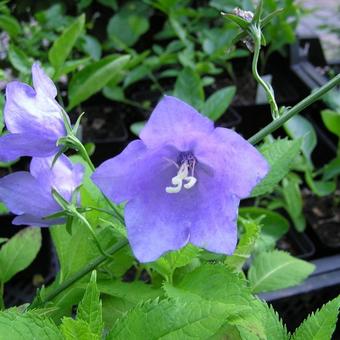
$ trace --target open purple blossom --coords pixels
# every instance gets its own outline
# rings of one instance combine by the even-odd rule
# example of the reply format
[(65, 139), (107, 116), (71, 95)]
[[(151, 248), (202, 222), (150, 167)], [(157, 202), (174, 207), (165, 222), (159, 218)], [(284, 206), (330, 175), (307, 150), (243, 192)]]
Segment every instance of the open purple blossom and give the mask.
[(52, 155), (57, 153), (59, 148), (56, 144), (58, 139), (66, 134), (62, 113), (62, 109), (55, 99), (57, 94), (57, 90), (51, 79), (47, 76), (39, 65), (36, 62), (32, 67), (33, 88), (26, 84), (16, 81), (10, 82), (6, 88), (6, 101), (4, 111), (4, 118), (6, 127), (9, 133), (0, 138), (0, 161), (6, 162), (14, 160), (21, 156), (44, 157)]
[(176, 98), (167, 96), (157, 105), (140, 136), (141, 140), (132, 141), (121, 154), (103, 163), (93, 174), (92, 179), (103, 192), (115, 203), (127, 202), (125, 209), (125, 219), (129, 241), (135, 255), (140, 262), (147, 262), (155, 260), (167, 251), (180, 249), (189, 242), (210, 251), (230, 255), (235, 249), (237, 241), (237, 216), (240, 199), (247, 197), (253, 188), (268, 173), (268, 164), (262, 155), (249, 143), (234, 131), (223, 128), (214, 128), (213, 122), (201, 115), (193, 108)]
[(67, 157), (63, 155), (58, 158), (52, 168), (53, 157), (41, 158), (33, 158), (30, 165), (30, 172), (22, 171), (10, 174), (0, 179), (0, 201), (4, 202), (10, 211), (18, 216), (14, 218), (13, 224), (20, 225), (47, 226), (64, 222), (64, 219), (43, 219), (45, 217), (61, 211), (61, 207), (57, 204), (52, 195), (52, 189), (55, 189), (65, 200), (70, 202), (74, 191), (82, 182), (84, 171), (84, 167), (80, 164), (73, 165)]

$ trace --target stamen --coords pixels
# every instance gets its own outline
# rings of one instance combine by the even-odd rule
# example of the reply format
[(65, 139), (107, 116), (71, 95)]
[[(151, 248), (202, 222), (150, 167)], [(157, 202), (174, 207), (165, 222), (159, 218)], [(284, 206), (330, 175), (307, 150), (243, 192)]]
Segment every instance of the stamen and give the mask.
[(196, 184), (197, 180), (196, 178), (192, 176), (189, 176), (184, 179), (189, 182), (185, 184), (184, 183), (184, 188), (189, 189), (191, 188)]
[[(172, 178), (171, 182), (173, 186), (166, 187), (165, 190), (168, 193), (176, 193), (181, 192), (182, 186), (186, 189), (190, 189), (196, 184), (197, 180), (194, 176), (194, 172), (196, 160), (191, 153), (186, 153), (179, 156), (180, 167), (174, 162), (177, 168), (179, 168), (177, 175)], [(189, 171), (190, 169), (191, 176), (189, 176)], [(184, 181), (187, 183), (183, 184), (183, 182)]]

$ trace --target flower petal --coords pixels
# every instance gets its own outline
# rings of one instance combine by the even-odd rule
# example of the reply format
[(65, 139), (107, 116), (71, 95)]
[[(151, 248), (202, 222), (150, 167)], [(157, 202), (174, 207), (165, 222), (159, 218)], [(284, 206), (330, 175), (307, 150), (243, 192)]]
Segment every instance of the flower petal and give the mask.
[(143, 195), (142, 187), (144, 182), (152, 185), (157, 174), (156, 173), (165, 167), (173, 166), (167, 159), (176, 159), (174, 155), (178, 152), (170, 147), (166, 147), (156, 150), (148, 150), (145, 145), (141, 140), (135, 140), (128, 145), (119, 155), (106, 161), (98, 167), (92, 176), (93, 181), (102, 191), (109, 198), (117, 204), (130, 199), (137, 195)]
[(213, 177), (203, 169), (197, 169), (197, 176), (198, 180), (195, 186), (188, 190), (184, 188), (177, 194), (169, 194), (165, 192), (165, 187), (169, 185), (176, 169), (168, 168), (159, 172), (152, 183), (143, 183), (141, 189), (142, 194), (129, 201), (125, 208), (125, 219), (129, 241), (136, 258), (142, 262), (154, 261), (165, 252), (179, 249), (189, 242), (215, 252), (230, 254), (234, 251), (237, 240), (237, 231), (236, 222), (239, 199), (234, 196), (226, 197), (220, 189), (219, 183), (214, 181)]
[(52, 155), (58, 152), (59, 149), (56, 145), (56, 140), (49, 140), (36, 134), (10, 134), (12, 133), (0, 137), (0, 162), (7, 162), (12, 161), (22, 156), (32, 156), (30, 157), (38, 156), (43, 157)]
[(169, 96), (165, 96), (155, 108), (148, 122), (145, 127), (141, 132), (140, 137), (145, 143), (149, 147), (153, 148), (158, 147), (163, 144), (173, 145), (178, 149), (182, 151), (187, 151), (191, 149), (197, 140), (212, 132), (214, 128), (213, 122), (199, 113), (192, 107), (177, 98)]
[(39, 96), (40, 95), (47, 96), (51, 98), (55, 98), (57, 95), (57, 90), (53, 82), (46, 74), (38, 63), (34, 63), (32, 67), (32, 77), (33, 85), (35, 89)]
[(190, 231), (190, 238), (189, 242), (212, 252), (230, 255), (234, 252), (237, 242), (237, 223), (238, 207), (241, 199), (234, 195), (225, 195), (225, 193), (221, 188), (220, 183), (215, 178), (208, 174), (203, 170), (197, 170), (198, 179), (196, 191), (194, 204), (195, 214), (193, 225)]
[(48, 139), (57, 139), (65, 135), (65, 128), (61, 112), (61, 108), (55, 100), (44, 93), (36, 93), (34, 89), (24, 83), (13, 81), (6, 86), (6, 101), (4, 111), (4, 117), (7, 129), (12, 133), (33, 134), (37, 134)]
[(0, 179), (0, 200), (5, 203), (9, 210), (17, 215), (28, 214), (39, 217), (43, 217), (54, 213), (60, 209), (57, 204), (53, 199), (49, 191), (41, 186), (39, 182), (28, 172), (16, 172)]
[(244, 198), (248, 196), (256, 185), (265, 177), (269, 170), (269, 166), (267, 162), (260, 152), (242, 137), (232, 130), (223, 128), (216, 128), (210, 136), (196, 145), (194, 153), (199, 162), (203, 163), (213, 169), (222, 189), (227, 193), (236, 195), (240, 198)]
[(84, 169), (83, 165), (79, 164), (73, 165), (71, 161), (65, 155), (61, 155), (52, 167), (52, 164), (54, 157), (40, 158), (33, 158), (30, 165), (30, 172), (36, 179), (42, 187), (46, 187), (51, 189), (54, 188), (67, 200), (70, 201), (72, 194), (77, 187), (82, 183), (84, 173)]

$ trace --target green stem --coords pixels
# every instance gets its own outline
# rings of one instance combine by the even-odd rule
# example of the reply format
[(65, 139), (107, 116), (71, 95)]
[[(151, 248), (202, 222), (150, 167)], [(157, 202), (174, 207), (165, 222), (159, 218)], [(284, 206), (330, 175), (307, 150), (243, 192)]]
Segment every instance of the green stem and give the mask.
[[(74, 283), (82, 278), (100, 265), (107, 260), (107, 255), (101, 255), (95, 259), (91, 262), (85, 267), (71, 276), (57, 287), (49, 293), (42, 299), (32, 303), (29, 307), (29, 309), (33, 309), (43, 305), (48, 302), (52, 300), (63, 291), (70, 287)], [(111, 256), (127, 245), (128, 241), (125, 239), (118, 242), (105, 252)]]
[(340, 73), (337, 76), (330, 80), (330, 81), (308, 96), (289, 110), (278, 119), (273, 121), (258, 132), (250, 138), (248, 140), (251, 144), (255, 145), (262, 140), (267, 136), (279, 128), (287, 121), (292, 117), (316, 101), (332, 88), (340, 84)]
[(90, 232), (96, 244), (98, 249), (102, 255), (107, 257), (111, 259), (111, 255), (106, 252), (102, 247), (99, 241), (95, 232), (92, 227), (88, 221), (84, 216), (77, 212), (74, 212), (74, 213), (83, 223), (88, 229)]
[(279, 112), (278, 108), (273, 91), (268, 85), (261, 77), (258, 72), (258, 63), (261, 47), (261, 29), (257, 28), (254, 26), (252, 30), (251, 30), (253, 34), (252, 34), (254, 42), (254, 54), (252, 62), (252, 72), (255, 79), (262, 87), (266, 93), (267, 99), (270, 106), (273, 119), (277, 119), (279, 116)]
[[(87, 152), (87, 151), (83, 144), (77, 139), (75, 141), (78, 151), (83, 159), (84, 159), (89, 166), (92, 172), (96, 171), (95, 170), (95, 167)], [(106, 196), (102, 193), (105, 200), (112, 210), (115, 212), (116, 216), (120, 222), (120, 223), (124, 224), (124, 218), (123, 218), (118, 210)]]

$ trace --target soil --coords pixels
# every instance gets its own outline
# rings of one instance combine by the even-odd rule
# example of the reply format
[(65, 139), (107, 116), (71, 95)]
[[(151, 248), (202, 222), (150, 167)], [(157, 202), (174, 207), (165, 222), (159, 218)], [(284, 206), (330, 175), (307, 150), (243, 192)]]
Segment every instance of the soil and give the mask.
[(106, 141), (119, 141), (127, 139), (127, 132), (123, 122), (121, 113), (116, 109), (117, 105), (114, 104), (110, 106), (96, 107), (90, 107), (86, 108), (86, 113), (82, 119), (82, 130), (83, 140), (87, 142), (90, 141), (96, 143)]
[(318, 197), (309, 192), (304, 192), (304, 199), (305, 205), (304, 212), (312, 228), (322, 243), (328, 247), (333, 248), (340, 248), (340, 190), (337, 190), (335, 194), (323, 197)]

